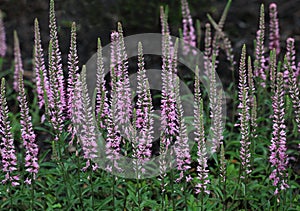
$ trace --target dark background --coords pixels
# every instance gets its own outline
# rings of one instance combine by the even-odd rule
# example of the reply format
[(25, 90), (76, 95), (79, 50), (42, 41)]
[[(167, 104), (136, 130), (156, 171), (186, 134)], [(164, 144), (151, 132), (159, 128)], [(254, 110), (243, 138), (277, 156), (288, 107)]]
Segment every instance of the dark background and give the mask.
[[(78, 46), (80, 65), (85, 64), (88, 60), (96, 51), (96, 47), (97, 37), (101, 37), (103, 45), (109, 44), (109, 33), (116, 28), (116, 22), (121, 21), (123, 25), (125, 36), (139, 33), (156, 32), (160, 33), (159, 10), (160, 5), (169, 5), (169, 22), (171, 26), (172, 35), (178, 35), (178, 29), (181, 25), (180, 0), (94, 0), (89, 1), (83, 0), (56, 0), (55, 5), (57, 22), (59, 27), (59, 40), (60, 46), (63, 56), (64, 65), (66, 65), (66, 57), (69, 49), (70, 29), (72, 21), (76, 22), (78, 26)], [(231, 40), (234, 48), (235, 55), (239, 58), (239, 54), (243, 43), (247, 43), (249, 54), (253, 46), (253, 41), (258, 25), (259, 8), (261, 3), (265, 3), (266, 19), (266, 23), (268, 23), (268, 7), (271, 2), (277, 3), (279, 12), (281, 41), (281, 47), (285, 49), (285, 41), (288, 36), (293, 36), (296, 40), (296, 48), (299, 52), (300, 30), (300, 0), (294, 0), (286, 1), (282, 0), (274, 1), (261, 1), (255, 0), (243, 1), (241, 0), (237, 1), (233, 0), (224, 29)], [(13, 30), (17, 30), (19, 36), (24, 66), (26, 70), (32, 70), (32, 65), (31, 61), (33, 45), (33, 24), (35, 16), (39, 19), (41, 30), (43, 46), (44, 50), (47, 49), (49, 38), (48, 20), (49, 0), (0, 0), (0, 8), (4, 13), (4, 22), (7, 34), (8, 51), (6, 57), (9, 62), (13, 57)], [(226, 3), (226, 0), (189, 0), (192, 17), (201, 21), (202, 30), (207, 21), (206, 14), (210, 13), (215, 20), (219, 20), (221, 14)], [(5, 64), (10, 67), (11, 63)]]

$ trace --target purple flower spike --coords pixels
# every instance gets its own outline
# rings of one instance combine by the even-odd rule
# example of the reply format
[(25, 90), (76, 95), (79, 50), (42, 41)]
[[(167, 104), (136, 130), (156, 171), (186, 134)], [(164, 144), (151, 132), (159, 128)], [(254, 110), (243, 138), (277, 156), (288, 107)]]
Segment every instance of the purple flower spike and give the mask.
[(151, 151), (153, 135), (153, 111), (152, 102), (149, 84), (148, 80), (146, 76), (146, 71), (144, 67), (144, 61), (142, 45), (139, 41), (138, 46), (138, 64), (137, 87), (137, 93), (138, 97), (137, 101), (136, 118), (136, 123), (137, 135), (136, 140), (137, 144), (134, 144), (134, 148), (135, 158), (139, 160), (137, 162), (138, 170), (145, 171), (143, 164), (151, 158)]
[(279, 194), (279, 191), (290, 187), (287, 183), (288, 172), (286, 172), (287, 168), (287, 157), (286, 150), (287, 152), (286, 141), (286, 126), (284, 118), (285, 111), (284, 98), (283, 75), (282, 73), (278, 73), (277, 78), (276, 89), (275, 94), (272, 105), (274, 114), (273, 121), (273, 130), (272, 135), (271, 144), (269, 148), (270, 154), (269, 160), (273, 169), (272, 173), (269, 177), (273, 182), (273, 186), (277, 187), (274, 193), (275, 195)]
[(188, 136), (187, 131), (186, 124), (183, 118), (184, 117), (183, 113), (183, 109), (179, 91), (180, 91), (179, 78), (177, 78), (176, 83), (176, 109), (178, 116), (178, 122), (179, 126), (178, 131), (178, 135), (176, 139), (175, 146), (176, 159), (177, 163), (177, 168), (180, 172), (180, 177), (175, 181), (180, 182), (184, 176), (187, 181), (189, 180), (190, 176), (187, 171), (192, 167), (190, 166), (191, 162), (191, 158), (188, 141)]
[(49, 50), (49, 66), (48, 64), (49, 70), (49, 80), (51, 95), (52, 97), (50, 102), (49, 100), (48, 106), (46, 109), (47, 114), (50, 118), (49, 120), (51, 123), (55, 132), (55, 141), (59, 140), (59, 138), (62, 132), (63, 126), (63, 112), (64, 106), (63, 108), (63, 103), (61, 100), (60, 90), (59, 81), (58, 83), (59, 76), (57, 75), (56, 66), (54, 66), (53, 58), (54, 59), (55, 59), (52, 52), (53, 48), (52, 47), (52, 42), (50, 39)]
[[(188, 54), (190, 50), (190, 46), (192, 47), (196, 47), (196, 39), (195, 30), (193, 25), (193, 21), (191, 16), (189, 6), (187, 0), (181, 0), (181, 8), (182, 14), (183, 20), (182, 18), (183, 26), (183, 35), (184, 47), (183, 52), (184, 54)], [(197, 52), (193, 52), (194, 55)]]
[(19, 41), (18, 36), (16, 31), (14, 31), (14, 78), (13, 87), (16, 92), (18, 91), (19, 85), (18, 86), (19, 79), (19, 75), (24, 73), (22, 60), (21, 58), (21, 54)]
[(246, 66), (246, 46), (244, 45), (242, 49), (242, 51), (239, 70), (239, 95), (238, 93), (239, 103), (238, 108), (240, 109), (239, 116), (239, 121), (238, 125), (240, 126), (241, 136), (240, 144), (241, 144), (240, 150), (241, 168), (241, 178), (243, 179), (249, 174), (252, 172), (250, 168), (251, 168), (250, 161), (251, 156), (250, 149), (251, 142), (250, 137), (250, 121), (249, 92), (249, 88), (247, 83)]
[(23, 140), (23, 144), (26, 151), (25, 160), (25, 167), (26, 171), (30, 173), (32, 175), (30, 177), (26, 178), (25, 182), (29, 184), (31, 184), (31, 179), (35, 180), (36, 178), (36, 174), (37, 174), (39, 170), (38, 157), (38, 147), (36, 143), (36, 136), (33, 130), (32, 126), (31, 117), (29, 114), (28, 101), (27, 102), (25, 91), (23, 78), (22, 74), (20, 74), (19, 83), (19, 93), (18, 100), (19, 100), (21, 120), (20, 119), (21, 127), (21, 136)]
[(106, 82), (104, 78), (105, 77), (104, 72), (104, 68), (102, 52), (101, 40), (98, 37), (97, 61), (97, 75), (96, 94), (96, 116), (98, 120), (98, 124), (101, 129), (105, 129), (107, 124), (107, 120), (109, 113), (109, 107), (107, 95), (107, 91), (105, 85)]
[[(296, 79), (297, 80), (299, 73), (296, 64), (296, 58), (295, 43), (295, 39), (290, 37), (289, 37), (286, 42), (286, 51), (287, 49), (286, 57), (288, 64), (291, 69), (292, 73)], [(287, 69), (285, 66), (284, 76), (283, 74), (284, 80), (287, 84), (288, 83), (289, 73), (288, 67)]]
[(0, 56), (3, 57), (5, 56), (7, 48), (6, 41), (6, 37), (4, 25), (3, 21), (2, 12), (0, 9)]
[(19, 185), (19, 175), (16, 174), (17, 168), (17, 160), (13, 137), (11, 131), (10, 120), (9, 122), (8, 113), (9, 113), (6, 99), (5, 94), (6, 94), (5, 89), (5, 80), (6, 79), (2, 78), (0, 94), (0, 136), (1, 140), (0, 145), (1, 150), (2, 166), (2, 170), (5, 174), (5, 179), (1, 181), (4, 184), (8, 182), (8, 181), (11, 182), (12, 186), (16, 186)]
[(265, 86), (266, 77), (265, 68), (266, 70), (265, 64), (266, 60), (264, 56), (264, 50), (265, 30), (265, 19), (264, 10), (264, 6), (262, 3), (260, 10), (259, 28), (256, 34), (256, 43), (254, 67), (254, 73), (255, 77), (259, 77), (262, 81), (261, 84), (264, 88)]
[(280, 51), (280, 41), (279, 26), (277, 14), (277, 6), (275, 3), (271, 3), (269, 7), (270, 12), (269, 10), (270, 21), (269, 26), (270, 26), (269, 37), (269, 50), (275, 49), (276, 51), (276, 55), (279, 55)]
[(210, 182), (208, 175), (209, 170), (206, 168), (208, 168), (207, 161), (207, 153), (205, 135), (204, 126), (203, 105), (203, 100), (201, 96), (200, 84), (199, 77), (199, 70), (197, 65), (196, 69), (195, 74), (196, 72), (195, 79), (195, 95), (194, 108), (194, 112), (195, 140), (198, 146), (197, 154), (198, 158), (197, 159), (198, 163), (197, 170), (197, 177), (199, 181), (196, 186), (196, 193), (205, 193), (209, 194), (210, 192), (207, 188), (207, 184), (211, 183)]
[[(63, 73), (62, 64), (61, 52), (59, 48), (58, 36), (57, 29), (56, 21), (54, 4), (54, 0), (50, 0), (50, 4), (49, 21), (50, 21), (49, 25), (50, 31), (50, 40), (52, 43), (52, 52), (50, 56), (52, 57), (53, 69), (52, 71), (55, 71), (56, 78), (56, 82), (54, 83), (57, 83), (58, 89), (55, 90), (55, 92), (59, 92), (60, 96), (60, 100), (62, 105), (62, 111), (64, 111), (66, 104), (66, 100), (64, 82), (64, 77)], [(52, 83), (51, 86), (53, 85)]]
[(72, 104), (73, 111), (72, 120), (75, 127), (73, 128), (80, 128), (81, 130), (79, 134), (77, 132), (78, 138), (81, 142), (84, 157), (87, 161), (86, 160), (86, 165), (83, 169), (84, 171), (91, 166), (94, 171), (99, 167), (96, 164), (92, 165), (91, 160), (98, 158), (98, 146), (97, 142), (96, 129), (93, 123), (93, 117), (91, 103), (88, 94), (87, 86), (86, 81), (86, 68), (87, 67), (83, 66), (80, 78), (78, 74), (75, 78), (76, 79), (75, 84), (73, 100), (73, 106)]
[(34, 34), (35, 32), (34, 47), (34, 53), (33, 64), (34, 62), (35, 80), (38, 98), (39, 108), (41, 108), (45, 104), (45, 100), (44, 91), (47, 93), (47, 97), (48, 97), (50, 102), (52, 97), (49, 85), (49, 80), (47, 74), (47, 72), (44, 61), (43, 49), (42, 49), (40, 33), (39, 24), (37, 19), (35, 19)]
[(70, 50), (68, 56), (68, 75), (67, 94), (67, 114), (69, 119), (71, 119), (72, 115), (72, 110), (73, 110), (72, 106), (72, 102), (74, 97), (74, 90), (75, 86), (76, 74), (79, 68), (78, 65), (77, 47), (76, 44), (76, 25), (74, 21), (72, 24), (71, 33), (71, 37)]

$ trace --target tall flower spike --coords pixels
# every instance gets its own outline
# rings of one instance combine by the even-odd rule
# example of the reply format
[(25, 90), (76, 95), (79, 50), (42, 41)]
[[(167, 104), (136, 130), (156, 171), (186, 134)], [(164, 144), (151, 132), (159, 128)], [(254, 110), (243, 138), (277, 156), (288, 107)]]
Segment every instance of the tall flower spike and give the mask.
[(196, 193), (205, 193), (209, 194), (210, 192), (207, 188), (207, 184), (211, 183), (210, 182), (208, 176), (208, 171), (209, 173), (207, 162), (207, 153), (205, 136), (204, 125), (203, 104), (203, 100), (201, 96), (200, 86), (199, 75), (199, 71), (198, 66), (196, 66), (195, 75), (195, 86), (194, 110), (194, 114), (195, 140), (197, 144), (198, 148), (197, 153), (197, 159), (198, 163), (197, 170), (197, 177), (199, 181), (196, 186)]
[(97, 58), (97, 75), (96, 94), (96, 115), (98, 123), (98, 125), (101, 129), (105, 129), (106, 127), (107, 120), (109, 111), (109, 107), (107, 95), (107, 91), (105, 85), (106, 81), (105, 81), (103, 56), (102, 55), (102, 50), (101, 41), (99, 37), (98, 39)]
[[(161, 6), (160, 9), (160, 18), (161, 24), (162, 40), (162, 55), (166, 57), (164, 50), (165, 48), (166, 42), (169, 42), (170, 49), (172, 48), (172, 44), (173, 44), (171, 40), (170, 32), (168, 22), (168, 14), (166, 9), (165, 12), (163, 6)], [(165, 39), (166, 34), (170, 35), (169, 36), (168, 39)]]
[(20, 109), (20, 113), (21, 119), (20, 121), (21, 125), (21, 136), (23, 140), (23, 144), (26, 151), (25, 158), (25, 170), (31, 174), (26, 178), (25, 183), (30, 184), (32, 179), (35, 180), (36, 178), (36, 174), (37, 174), (39, 170), (38, 157), (38, 147), (36, 143), (36, 136), (33, 130), (31, 117), (29, 113), (28, 102), (26, 98), (25, 90), (24, 85), (23, 76), (24, 75), (20, 74), (19, 79), (19, 95), (18, 97)]
[(213, 153), (217, 151), (217, 149), (222, 141), (223, 137), (222, 132), (223, 134), (222, 127), (222, 98), (222, 92), (221, 92), (217, 94), (217, 88), (215, 72), (215, 64), (216, 58), (214, 54), (212, 57), (211, 70), (209, 79), (210, 79), (209, 83), (210, 91), (209, 95), (210, 105), (210, 115), (212, 127), (212, 137), (211, 144), (209, 147), (211, 152)]
[(275, 3), (271, 3), (269, 6), (269, 14), (270, 18), (269, 27), (270, 28), (269, 33), (269, 50), (275, 49), (276, 55), (279, 55), (280, 51), (280, 43), (279, 26), (277, 14), (277, 6)]
[(119, 32), (111, 32), (111, 59), (110, 63), (111, 85), (110, 111), (107, 120), (107, 129), (106, 150), (106, 154), (109, 159), (113, 162), (112, 166), (108, 164), (106, 167), (106, 171), (111, 171), (115, 169), (122, 171), (118, 165), (118, 160), (120, 156), (120, 147), (122, 139), (117, 122), (116, 118), (117, 100), (118, 95), (117, 90), (117, 81), (119, 76), (118, 69), (119, 54), (118, 52), (120, 48), (119, 45)]
[[(220, 159), (220, 184), (221, 182), (224, 186), (225, 187), (226, 177), (227, 172), (226, 171), (226, 166), (225, 151), (223, 143), (221, 144)], [(223, 192), (224, 191), (225, 193), (226, 189), (224, 188)]]
[[(91, 104), (88, 93), (86, 81), (86, 66), (83, 66), (80, 78), (77, 82), (76, 86), (75, 87), (76, 94), (74, 94), (75, 99), (74, 100), (80, 105), (82, 109), (79, 113), (80, 119), (84, 120), (83, 121), (81, 127), (82, 125), (82, 130), (80, 133), (80, 139), (83, 151), (84, 157), (87, 160), (86, 165), (83, 169), (85, 171), (91, 164), (91, 160), (98, 158), (98, 148), (96, 132), (96, 128), (95, 128), (92, 110)], [(94, 171), (98, 168), (97, 164), (95, 164), (91, 166)]]
[(153, 111), (152, 102), (149, 84), (146, 74), (146, 71), (144, 67), (144, 61), (142, 44), (139, 41), (138, 46), (138, 64), (137, 87), (137, 92), (138, 98), (137, 100), (136, 119), (135, 123), (138, 135), (136, 141), (139, 143), (135, 146), (135, 157), (138, 159), (139, 167), (144, 172), (143, 164), (151, 158), (151, 151), (153, 136)]
[(285, 111), (284, 98), (283, 75), (282, 73), (278, 73), (277, 76), (276, 90), (272, 105), (274, 114), (273, 121), (273, 130), (272, 135), (271, 144), (269, 148), (270, 154), (269, 160), (273, 169), (272, 173), (269, 177), (273, 182), (273, 184), (276, 188), (274, 194), (275, 195), (279, 194), (280, 191), (290, 187), (287, 183), (288, 172), (286, 172), (287, 168), (287, 158), (286, 149), (287, 151), (286, 142), (286, 126), (284, 117)]
[(191, 180), (191, 176), (189, 175), (187, 171), (191, 168), (190, 163), (191, 165), (191, 159), (188, 141), (188, 136), (187, 131), (186, 124), (184, 120), (183, 110), (182, 103), (180, 97), (180, 89), (179, 78), (177, 78), (175, 87), (176, 91), (176, 108), (178, 119), (178, 125), (179, 125), (177, 138), (175, 144), (175, 149), (177, 165), (177, 169), (180, 171), (180, 175), (178, 179), (175, 181), (180, 182), (185, 175), (186, 182)]
[[(59, 48), (59, 44), (58, 40), (57, 29), (56, 21), (55, 12), (54, 0), (50, 0), (49, 24), (50, 32), (50, 40), (52, 43), (52, 52), (50, 56), (52, 57), (53, 69), (52, 71), (55, 71), (56, 79), (55, 78), (55, 83), (57, 83), (58, 87), (57, 86), (58, 89), (54, 92), (59, 92), (60, 96), (60, 100), (62, 105), (62, 109), (64, 110), (66, 105), (66, 100), (64, 84), (64, 76), (62, 67), (62, 63), (61, 52)], [(53, 84), (50, 85), (53, 86)]]
[[(289, 94), (292, 100), (294, 112), (295, 114), (295, 120), (297, 124), (298, 129), (298, 133), (300, 133), (300, 100), (299, 93), (300, 95), (299, 89), (297, 83), (297, 79), (295, 75), (294, 71), (287, 60), (287, 55), (285, 58), (285, 64), (287, 67), (289, 74), (288, 82)], [(300, 145), (299, 143), (299, 147), (300, 149)]]
[[(296, 58), (295, 43), (295, 39), (293, 38), (288, 38), (286, 42), (286, 51), (287, 49), (286, 57), (288, 64), (291, 69), (291, 70), (295, 76), (294, 76), (297, 80), (299, 73), (296, 64)], [(289, 68), (285, 67), (284, 73), (283, 77), (285, 82), (288, 83), (289, 73)]]
[(16, 92), (17, 92), (19, 87), (18, 83), (19, 79), (19, 74), (23, 74), (24, 73), (22, 60), (21, 58), (21, 54), (19, 41), (18, 36), (16, 31), (14, 31), (14, 78), (13, 87)]
[(239, 93), (238, 95), (239, 99), (239, 103), (238, 108), (240, 109), (239, 116), (239, 123), (241, 134), (241, 138), (240, 142), (241, 146), (240, 148), (241, 170), (241, 178), (244, 179), (247, 175), (251, 173), (250, 159), (251, 157), (250, 149), (251, 141), (249, 138), (250, 132), (250, 124), (249, 101), (249, 88), (247, 84), (246, 65), (246, 47), (247, 46), (243, 45), (241, 56), (239, 71)]
[[(160, 154), (162, 155), (160, 161), (160, 171), (162, 180), (165, 176), (167, 167), (167, 163), (165, 159), (166, 152), (170, 149), (171, 144), (176, 138), (178, 131), (178, 126), (176, 110), (176, 101), (174, 85), (175, 85), (174, 80), (177, 70), (172, 68), (176, 68), (176, 64), (172, 62), (178, 62), (173, 59), (177, 53), (178, 41), (176, 42), (173, 54), (172, 53), (170, 40), (170, 36), (167, 32), (163, 37), (163, 46), (162, 53), (163, 51), (162, 60), (162, 71), (161, 75), (162, 81), (161, 107), (161, 125), (160, 148)], [(165, 191), (164, 186), (162, 191)], [(163, 180), (163, 185), (165, 185)]]
[(70, 48), (68, 56), (68, 75), (67, 94), (67, 114), (69, 119), (71, 119), (72, 115), (72, 103), (74, 95), (75, 82), (76, 78), (76, 72), (77, 74), (79, 68), (78, 65), (78, 59), (76, 41), (76, 25), (74, 21), (72, 24), (71, 33), (71, 35)]
[(270, 74), (269, 72), (270, 81), (270, 85), (272, 97), (275, 93), (275, 89), (276, 77), (277, 73), (276, 72), (277, 63), (276, 52), (274, 48), (272, 51), (271, 49), (270, 55), (269, 68)]
[(35, 80), (38, 98), (38, 100), (39, 108), (43, 108), (42, 107), (45, 103), (44, 92), (46, 92), (48, 97), (51, 101), (52, 96), (51, 95), (49, 84), (49, 80), (47, 74), (47, 72), (44, 61), (43, 49), (42, 49), (40, 33), (39, 24), (37, 19), (35, 19), (34, 25), (34, 32), (35, 36), (34, 43), (34, 55), (33, 60), (35, 75)]
[(257, 32), (256, 43), (255, 55), (254, 68), (254, 73), (255, 77), (258, 77), (262, 80), (261, 84), (264, 88), (265, 86), (266, 77), (265, 68), (265, 64), (264, 49), (265, 29), (265, 23), (264, 10), (264, 6), (262, 3), (260, 10), (259, 28)]
[[(183, 52), (184, 54), (188, 54), (190, 50), (190, 46), (192, 47), (196, 47), (196, 39), (195, 30), (193, 25), (193, 21), (191, 16), (189, 6), (187, 0), (181, 0), (181, 10), (182, 14), (183, 30), (184, 51)], [(193, 51), (193, 55), (197, 53)]]
[(250, 112), (250, 116), (251, 134), (250, 132), (251, 140), (252, 140), (257, 137), (256, 133), (257, 125), (257, 107), (256, 94), (255, 96), (256, 91), (254, 83), (253, 72), (251, 58), (249, 55), (248, 60), (248, 76), (249, 94), (249, 104)]
[(3, 77), (1, 83), (0, 104), (0, 135), (1, 141), (0, 146), (1, 150), (2, 166), (2, 170), (5, 174), (5, 177), (2, 181), (3, 184), (9, 182), (13, 185), (11, 186), (15, 186), (19, 185), (19, 175), (16, 173), (18, 169), (17, 168), (17, 160), (13, 137), (11, 132), (11, 128), (9, 119), (8, 114), (9, 113), (6, 99), (5, 94), (6, 96), (5, 87), (5, 80)]
[(0, 56), (3, 57), (5, 56), (7, 48), (6, 42), (6, 38), (5, 29), (3, 21), (3, 15), (1, 9), (0, 12)]
[(208, 22), (205, 26), (205, 38), (204, 42), (205, 46), (204, 55), (204, 72), (209, 78), (210, 76), (211, 63), (212, 51), (212, 47), (211, 30), (211, 26)]
[(124, 41), (123, 32), (122, 28), (121, 23), (118, 23), (118, 41), (117, 56), (118, 60), (117, 61), (118, 65), (116, 74), (117, 78), (116, 89), (117, 94), (116, 103), (116, 120), (119, 124), (121, 127), (120, 129), (122, 134), (126, 136), (128, 138), (130, 138), (131, 134), (130, 127), (128, 127), (132, 124), (130, 123), (130, 119), (132, 115), (131, 92), (130, 85), (128, 69), (128, 57), (125, 49), (125, 45)]
[(48, 64), (49, 70), (49, 81), (52, 99), (53, 100), (49, 101), (48, 106), (46, 109), (47, 114), (55, 132), (55, 140), (57, 141), (59, 138), (62, 132), (63, 126), (63, 104), (61, 100), (60, 89), (59, 83), (58, 83), (57, 79), (59, 76), (57, 74), (56, 67), (53, 62), (52, 51), (53, 50), (52, 46), (52, 42), (50, 39), (49, 50), (49, 66)]

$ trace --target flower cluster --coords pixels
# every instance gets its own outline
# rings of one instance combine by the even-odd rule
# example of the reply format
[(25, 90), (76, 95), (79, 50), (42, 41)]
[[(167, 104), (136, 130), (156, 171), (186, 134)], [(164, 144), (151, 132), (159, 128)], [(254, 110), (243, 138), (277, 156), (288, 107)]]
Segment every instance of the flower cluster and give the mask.
[[(195, 30), (193, 25), (193, 21), (191, 17), (189, 6), (187, 0), (181, 0), (182, 21), (183, 23), (183, 33), (184, 49), (183, 53), (186, 54), (188, 54), (190, 50), (190, 47), (196, 47), (196, 39)], [(193, 51), (194, 55), (195, 54), (197, 53)]]
[(0, 56), (3, 57), (5, 56), (7, 48), (6, 41), (5, 27), (4, 26), (3, 19), (2, 15), (3, 17), (1, 10), (0, 11)]
[(31, 184), (31, 179), (35, 180), (36, 178), (36, 174), (37, 174), (39, 170), (38, 157), (38, 147), (36, 143), (36, 136), (34, 132), (32, 127), (31, 116), (30, 117), (29, 112), (28, 103), (26, 97), (24, 85), (23, 76), (24, 75), (20, 74), (19, 83), (19, 95), (18, 99), (20, 103), (20, 109), (21, 121), (20, 119), (21, 127), (21, 136), (23, 140), (23, 144), (26, 151), (25, 160), (25, 167), (26, 171), (30, 173), (32, 177), (27, 177), (25, 181), (25, 183)]
[(139, 165), (142, 171), (144, 171), (143, 167), (143, 163), (147, 161), (151, 158), (151, 151), (153, 136), (153, 122), (154, 124), (153, 115), (153, 109), (149, 83), (146, 75), (146, 71), (144, 65), (144, 61), (142, 43), (138, 42), (138, 64), (137, 87), (137, 93), (138, 97), (136, 105), (137, 105), (136, 114), (136, 122), (137, 136), (135, 141), (136, 143), (134, 147), (135, 148), (135, 156), (138, 160)]
[(15, 91), (18, 91), (19, 85), (19, 75), (24, 73), (22, 60), (21, 57), (21, 52), (20, 48), (19, 39), (16, 31), (14, 31), (14, 80), (13, 87)]
[(41, 38), (40, 33), (39, 24), (37, 19), (35, 19), (34, 26), (34, 49), (33, 62), (35, 74), (36, 91), (37, 91), (38, 98), (39, 108), (42, 108), (46, 103), (45, 101), (49, 100), (45, 98), (44, 92), (46, 92), (50, 102), (52, 101), (52, 98), (49, 85), (49, 80), (47, 75), (47, 71), (45, 65), (44, 59), (43, 50), (41, 43)]
[(240, 58), (239, 77), (239, 95), (238, 93), (239, 103), (238, 108), (240, 109), (239, 116), (239, 123), (241, 134), (241, 138), (240, 142), (241, 144), (240, 151), (241, 167), (243, 174), (240, 178), (245, 178), (245, 175), (247, 175), (252, 172), (251, 171), (250, 167), (250, 161), (251, 155), (250, 150), (251, 140), (249, 139), (250, 129), (250, 119), (249, 96), (249, 88), (247, 83), (246, 66), (246, 46), (244, 45), (242, 49), (241, 60)]
[(264, 6), (262, 3), (260, 10), (259, 28), (256, 34), (256, 46), (255, 51), (256, 51), (255, 55), (254, 68), (254, 75), (262, 80), (261, 84), (264, 88), (265, 86), (266, 77), (265, 68), (265, 64), (264, 49), (265, 29), (265, 21), (264, 10)]
[(271, 3), (269, 6), (269, 14), (270, 18), (269, 29), (270, 27), (269, 34), (269, 50), (275, 49), (276, 53), (276, 55), (279, 55), (280, 51), (280, 41), (279, 26), (277, 14), (277, 6), (275, 3)]
[(203, 100), (201, 96), (200, 86), (199, 75), (199, 70), (197, 65), (196, 69), (195, 82), (195, 89), (194, 110), (194, 114), (195, 140), (197, 143), (198, 148), (197, 153), (198, 157), (197, 159), (198, 163), (197, 170), (198, 175), (197, 177), (199, 181), (197, 185), (196, 186), (196, 193), (202, 193), (204, 192), (208, 194), (211, 193), (207, 189), (207, 184), (211, 183), (210, 182), (208, 178), (208, 172), (206, 144), (204, 126), (203, 104)]
[(4, 77), (1, 82), (0, 99), (0, 129), (1, 145), (0, 143), (1, 150), (2, 166), (2, 170), (5, 174), (5, 179), (1, 181), (4, 184), (8, 182), (10, 182), (12, 186), (16, 186), (19, 185), (19, 176), (17, 173), (18, 168), (17, 167), (17, 160), (13, 137), (11, 132), (11, 128), (10, 123), (8, 116), (8, 108), (6, 99), (5, 82)]
[(286, 143), (286, 126), (284, 118), (285, 111), (284, 104), (284, 95), (283, 78), (283, 74), (279, 72), (277, 76), (276, 89), (275, 94), (272, 105), (274, 114), (273, 121), (273, 128), (270, 150), (271, 156), (270, 154), (269, 160), (273, 169), (273, 170), (269, 178), (273, 180), (273, 184), (276, 188), (274, 194), (277, 195), (280, 190), (284, 190), (289, 187), (287, 181), (288, 173), (286, 172), (287, 168), (287, 157), (286, 150), (287, 152)]

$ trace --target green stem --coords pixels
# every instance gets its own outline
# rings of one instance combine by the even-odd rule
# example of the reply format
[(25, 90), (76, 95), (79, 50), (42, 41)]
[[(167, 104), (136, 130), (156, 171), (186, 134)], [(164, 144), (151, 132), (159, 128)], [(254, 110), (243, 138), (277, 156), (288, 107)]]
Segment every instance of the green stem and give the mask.
[(227, 204), (226, 200), (227, 196), (226, 193), (227, 195), (226, 190), (226, 180), (224, 181), (223, 192), (223, 211), (226, 211), (227, 209)]
[[(12, 182), (8, 181), (9, 182), (8, 189), (9, 193), (10, 205), (10, 211), (12, 211), (13, 202), (12, 199), (13, 199), (11, 191), (12, 187), (11, 183)], [(10, 179), (10, 174), (9, 177)]]
[(31, 191), (31, 210), (33, 211), (34, 209), (34, 197), (35, 199), (34, 194), (35, 181), (33, 175), (33, 174), (32, 172), (32, 176)]
[(246, 173), (244, 180), (245, 189), (245, 193), (243, 198), (245, 210), (247, 210), (247, 198), (246, 200), (247, 192), (247, 175)]
[(124, 183), (122, 184), (123, 188), (124, 198), (123, 209), (121, 210), (126, 210), (127, 198), (128, 197), (126, 185), (127, 183), (126, 184), (126, 179), (124, 179)]
[(162, 204), (162, 211), (164, 211), (164, 205), (165, 193), (165, 189), (164, 176), (162, 176), (161, 180), (162, 178), (162, 185), (161, 183), (162, 187), (162, 202), (161, 200)]
[(185, 206), (185, 210), (188, 211), (187, 195), (187, 191), (186, 193), (187, 187), (187, 182), (184, 182), (184, 188), (183, 186), (184, 190), (183, 189), (184, 193), (184, 198)]
[(235, 200), (237, 195), (237, 190), (239, 189), (241, 180), (240, 177), (241, 179), (241, 174), (242, 170), (241, 165), (239, 171), (238, 180), (237, 187), (235, 189), (233, 197), (233, 200)]
[[(77, 177), (79, 182), (81, 181), (80, 174), (81, 165), (80, 164), (80, 160), (79, 156), (75, 156), (77, 157), (76, 161), (77, 159), (77, 169), (78, 167), (77, 172)], [(80, 182), (78, 190), (79, 194), (79, 198), (80, 204), (81, 209), (83, 210), (83, 206), (82, 193), (81, 184)]]
[[(112, 195), (113, 199), (112, 197), (113, 201), (113, 210), (116, 210), (116, 202), (115, 198), (116, 188), (115, 189), (116, 183), (116, 177), (114, 174), (112, 178), (113, 180), (113, 188), (112, 193), (113, 191)], [(113, 159), (113, 165), (112, 163), (113, 166), (112, 167), (114, 173), (115, 167), (115, 159)]]
[[(92, 206), (92, 210), (95, 210), (95, 206), (94, 199), (95, 198), (94, 194), (94, 190), (93, 181), (92, 182), (93, 178), (93, 171), (91, 166), (90, 165), (89, 176), (90, 178), (89, 179), (91, 187), (91, 193), (92, 191), (91, 196)], [(92, 163), (92, 161), (89, 162)]]
[(170, 173), (171, 175), (171, 182), (170, 180), (171, 188), (171, 193), (170, 195), (172, 203), (172, 207), (174, 211), (176, 210), (176, 206), (174, 198), (174, 172), (172, 168)]
[(137, 176), (137, 189), (138, 203), (138, 210), (141, 211), (141, 205), (140, 207), (141, 202), (140, 193), (140, 188), (139, 173), (139, 169), (138, 162), (136, 162), (136, 167), (137, 173), (136, 178)]
[(200, 197), (201, 195), (201, 200), (200, 198), (201, 202), (201, 211), (204, 211), (204, 188), (202, 188), (201, 193)]

